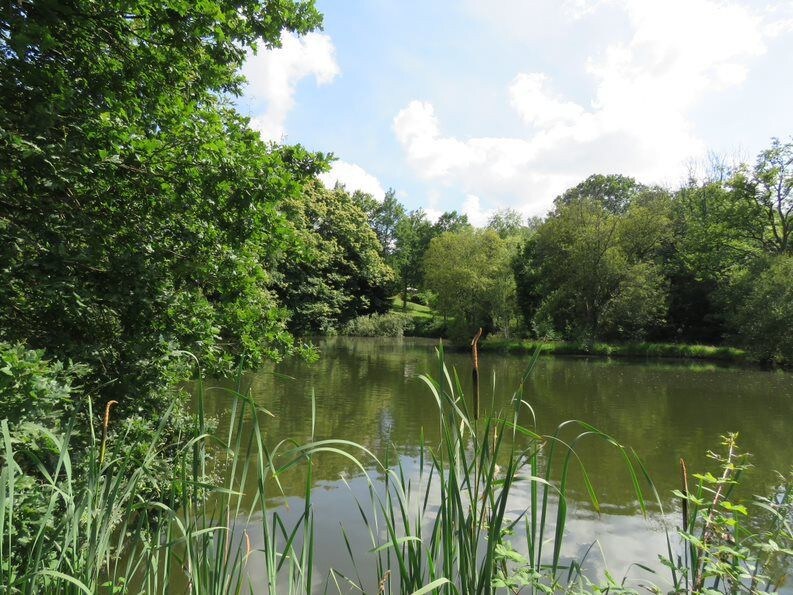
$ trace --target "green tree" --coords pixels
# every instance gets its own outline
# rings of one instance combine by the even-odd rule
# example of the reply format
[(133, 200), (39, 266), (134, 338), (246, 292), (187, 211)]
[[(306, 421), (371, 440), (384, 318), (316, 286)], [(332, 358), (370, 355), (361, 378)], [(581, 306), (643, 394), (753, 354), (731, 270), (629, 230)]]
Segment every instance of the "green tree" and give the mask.
[(280, 261), (275, 288), (282, 302), (291, 314), (289, 330), (302, 335), (337, 329), (349, 320), (358, 316), (388, 310), (388, 289), (394, 278), (394, 272), (384, 262), (379, 241), (357, 199), (352, 198), (343, 188), (328, 190), (318, 183), (308, 184), (301, 194), (284, 201), (282, 208), (296, 237), (298, 251), (285, 251)]
[(660, 268), (651, 262), (638, 262), (625, 269), (614, 294), (606, 305), (602, 317), (603, 337), (637, 341), (645, 338), (648, 330), (658, 327), (664, 322), (667, 311), (668, 281), (664, 276)]
[(725, 296), (727, 303), (728, 321), (733, 333), (734, 340), (744, 346), (760, 360), (788, 364), (793, 363), (793, 255), (786, 254), (769, 257), (738, 273)]
[(525, 228), (523, 216), (517, 211), (513, 209), (507, 208), (495, 212), (488, 220), (486, 227), (495, 231), (500, 237), (505, 238), (512, 236), (519, 235)]
[(605, 337), (637, 339), (663, 322), (667, 300), (667, 284), (658, 266), (671, 241), (671, 201), (666, 191), (641, 186), (630, 199), (616, 208), (600, 195), (589, 196), (582, 193), (582, 185), (564, 195), (568, 199), (558, 200), (555, 210), (524, 245), (519, 257), (513, 265), (520, 292), (518, 299), (525, 319), (531, 317), (535, 332), (553, 330), (571, 338), (591, 341)]
[(606, 175), (594, 174), (574, 187), (567, 190), (553, 201), (557, 208), (572, 204), (581, 200), (591, 200), (599, 203), (609, 212), (615, 214), (622, 213), (632, 201), (633, 197), (645, 188), (632, 178), (617, 174)]
[(395, 190), (389, 189), (381, 202), (370, 195), (358, 191), (353, 195), (354, 199), (367, 215), (371, 227), (377, 236), (382, 247), (382, 253), (389, 262), (397, 248), (397, 232), (400, 222), (406, 218), (405, 210), (396, 197)]
[(419, 288), (423, 283), (423, 277), (422, 260), (431, 240), (435, 234), (432, 224), (428, 221), (423, 210), (419, 209), (409, 213), (398, 222), (396, 230), (396, 247), (391, 259), (392, 265), (396, 272), (400, 290), (403, 300), (403, 308), (406, 308), (409, 288)]
[(215, 371), (229, 370), (235, 355), (248, 352), (251, 365), (291, 349), (292, 341), (285, 328), (286, 315), (270, 288), (273, 260), (289, 237), (277, 205), (284, 197), (300, 195), (302, 182), (324, 167), (324, 159), (299, 149), (278, 150), (266, 144), (230, 106), (227, 96), (239, 92), (242, 79), (237, 73), (250, 46), (277, 47), (283, 30), (304, 33), (322, 22), (311, 1), (273, 0), (264, 2), (214, 0), (192, 3), (175, 0), (99, 3), (88, 0), (6, 3), (0, 14), (0, 155), (0, 250), (5, 258), (0, 273), (0, 338), (45, 349), (57, 359), (83, 361), (92, 367), (91, 386), (121, 401), (121, 412), (157, 410), (162, 382), (180, 370), (173, 355), (180, 349), (190, 350)]
[(424, 256), (424, 266), (425, 282), (428, 288), (437, 294), (438, 309), (445, 315), (454, 317), (453, 334), (458, 338), (470, 338), (478, 327), (483, 327), (490, 331), (500, 330), (508, 334), (514, 311), (515, 287), (511, 267), (514, 245), (503, 239), (493, 230), (465, 230), (457, 233), (444, 233), (432, 240)]
[(783, 143), (775, 138), (770, 147), (759, 154), (755, 166), (750, 170), (743, 166), (730, 182), (737, 200), (744, 204), (749, 215), (755, 215), (749, 219), (748, 237), (768, 254), (783, 254), (793, 252), (793, 140)]
[(441, 214), (433, 226), (434, 235), (439, 235), (445, 232), (458, 232), (471, 228), (471, 225), (466, 214), (460, 214), (455, 210), (451, 211), (447, 211)]

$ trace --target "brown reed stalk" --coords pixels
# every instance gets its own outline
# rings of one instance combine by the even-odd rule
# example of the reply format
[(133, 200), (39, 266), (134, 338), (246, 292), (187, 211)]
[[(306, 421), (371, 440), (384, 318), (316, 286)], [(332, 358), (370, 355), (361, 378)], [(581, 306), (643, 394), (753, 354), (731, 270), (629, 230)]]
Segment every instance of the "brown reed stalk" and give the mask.
[(119, 403), (115, 400), (111, 400), (106, 404), (105, 411), (103, 420), (102, 433), (102, 437), (100, 451), (100, 465), (103, 464), (105, 456), (106, 448), (107, 435), (110, 418), (110, 411), (113, 405)]
[(479, 372), (478, 347), (478, 342), (482, 334), (483, 330), (480, 326), (471, 343), (472, 349), (473, 368), (472, 372), (473, 382), (473, 406), (474, 420), (478, 420), (480, 408)]
[(385, 594), (387, 581), (392, 571), (389, 569), (384, 574), (382, 578), (379, 583), (378, 590), (378, 594)]

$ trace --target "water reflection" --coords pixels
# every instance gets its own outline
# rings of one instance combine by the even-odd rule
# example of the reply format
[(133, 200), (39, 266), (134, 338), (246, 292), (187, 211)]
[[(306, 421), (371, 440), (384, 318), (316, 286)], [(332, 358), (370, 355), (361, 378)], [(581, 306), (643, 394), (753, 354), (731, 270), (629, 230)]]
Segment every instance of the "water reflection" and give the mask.
[[(721, 433), (739, 431), (741, 447), (754, 454), (755, 469), (750, 472), (751, 492), (762, 492), (773, 480), (772, 470), (789, 468), (793, 446), (786, 423), (793, 412), (793, 374), (701, 365), (678, 365), (576, 358), (542, 358), (527, 384), (524, 396), (538, 414), (538, 431), (550, 434), (563, 420), (581, 419), (616, 437), (623, 444), (634, 448), (652, 474), (665, 510), (674, 516), (677, 504), (670, 493), (678, 485), (678, 460), (685, 457), (691, 470), (703, 470), (707, 464), (706, 451), (718, 447)], [(315, 439), (340, 438), (354, 441), (371, 450), (382, 461), (393, 448), (407, 462), (417, 455), (421, 435), (429, 446), (438, 442), (438, 416), (434, 399), (418, 374), (440, 375), (433, 341), (334, 338), (321, 342), (322, 358), (314, 364), (290, 360), (243, 378), (255, 401), (275, 415), (262, 423), (269, 442), (290, 438), (302, 443), (310, 440), (312, 429), (312, 393), (316, 404)], [(613, 447), (590, 436), (576, 446), (603, 505), (601, 516), (593, 514), (578, 473), (570, 488), (574, 518), (564, 554), (575, 558), (597, 538), (608, 565), (621, 577), (632, 562), (654, 560), (666, 547), (657, 523), (642, 519), (626, 466)], [(317, 521), (317, 553), (324, 567), (351, 568), (340, 552), (340, 524), (346, 524), (351, 540), (362, 539), (361, 551), (371, 548), (349, 491), (362, 489), (355, 465), (339, 456), (324, 456), (316, 461), (313, 472), (316, 488), (314, 503)], [(527, 357), (485, 354), (481, 358), (482, 402), (498, 409), (508, 402), (521, 377)], [(470, 360), (466, 353), (447, 353), (447, 365), (457, 368), (463, 388), (470, 394)], [(206, 407), (223, 425), (231, 399), (221, 391), (214, 391)], [(297, 471), (281, 479), (288, 501), (303, 494), (303, 479)], [(564, 436), (572, 441), (576, 434), (571, 427)], [(595, 575), (603, 570), (592, 556)], [(519, 421), (532, 424), (527, 411)], [(351, 489), (338, 479), (346, 476)]]

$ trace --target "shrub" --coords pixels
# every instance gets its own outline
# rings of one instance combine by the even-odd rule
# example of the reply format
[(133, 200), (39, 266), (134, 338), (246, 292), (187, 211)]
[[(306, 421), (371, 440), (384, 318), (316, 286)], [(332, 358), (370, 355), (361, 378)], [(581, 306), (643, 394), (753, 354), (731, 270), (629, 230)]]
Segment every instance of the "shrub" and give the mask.
[(341, 334), (345, 335), (371, 337), (402, 337), (406, 329), (408, 329), (412, 323), (412, 319), (410, 315), (394, 312), (390, 312), (383, 314), (376, 314), (361, 316), (349, 321), (341, 330)]

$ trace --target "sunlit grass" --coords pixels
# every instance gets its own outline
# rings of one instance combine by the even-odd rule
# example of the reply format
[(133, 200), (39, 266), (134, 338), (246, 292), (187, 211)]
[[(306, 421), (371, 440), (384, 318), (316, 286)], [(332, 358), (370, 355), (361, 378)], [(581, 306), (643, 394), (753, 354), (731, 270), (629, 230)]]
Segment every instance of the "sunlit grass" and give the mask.
[(543, 354), (554, 355), (587, 355), (607, 357), (619, 357), (696, 359), (740, 363), (748, 361), (748, 354), (743, 350), (735, 347), (688, 344), (639, 342), (618, 344), (551, 341), (540, 341), (489, 339), (482, 344), (482, 350), (503, 351), (511, 353), (532, 353), (539, 348)]

